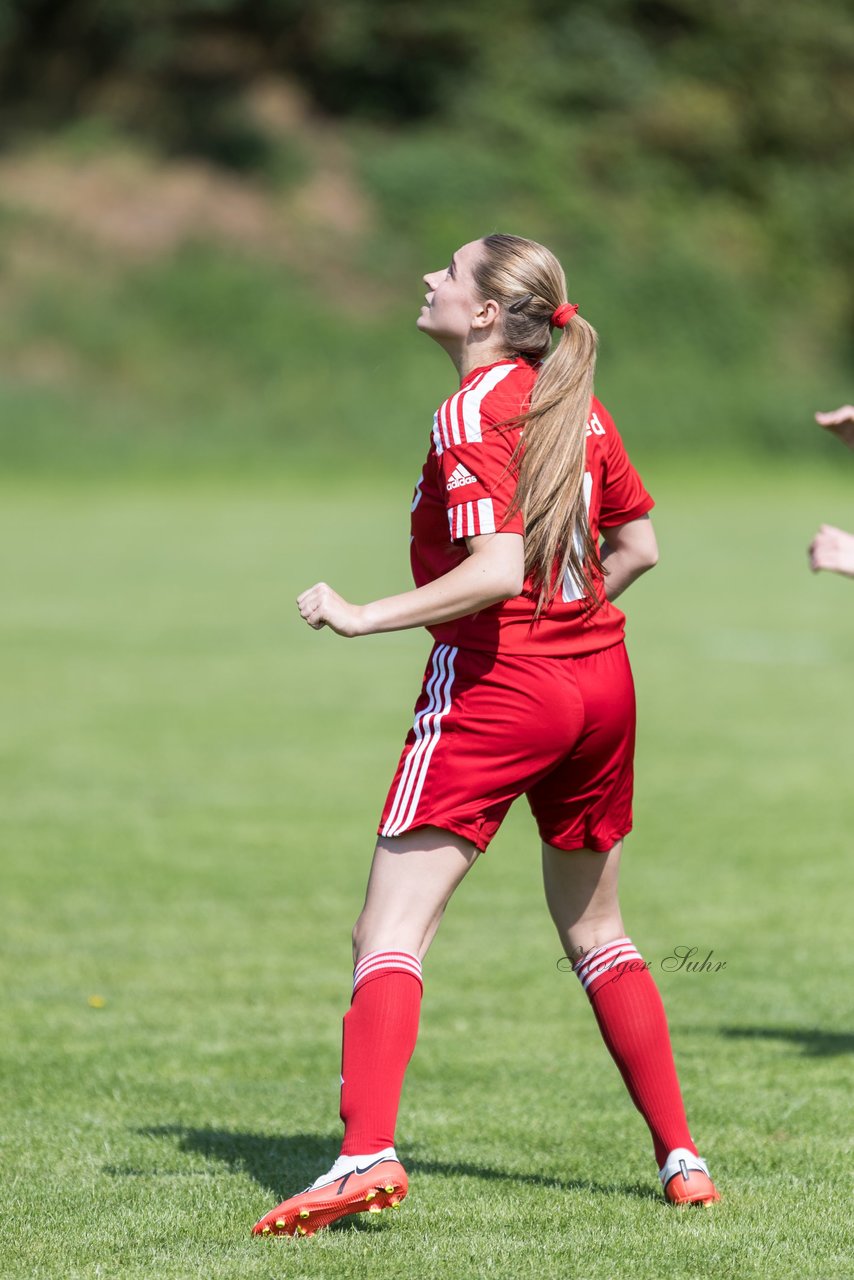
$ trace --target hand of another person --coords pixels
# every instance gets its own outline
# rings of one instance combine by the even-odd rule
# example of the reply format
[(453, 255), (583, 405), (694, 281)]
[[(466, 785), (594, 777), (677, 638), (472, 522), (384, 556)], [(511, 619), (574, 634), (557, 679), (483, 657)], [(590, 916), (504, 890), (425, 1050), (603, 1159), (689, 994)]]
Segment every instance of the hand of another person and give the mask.
[(830, 412), (816, 412), (815, 418), (819, 425), (830, 431), (850, 448), (854, 449), (854, 406), (846, 405)]
[(809, 551), (810, 567), (814, 572), (826, 570), (854, 577), (854, 535), (832, 526), (822, 525), (810, 545)]
[(351, 637), (361, 634), (359, 625), (362, 612), (361, 607), (347, 602), (325, 583), (321, 582), (304, 591), (297, 599), (298, 608), (303, 619), (314, 629), (320, 629), (327, 626), (341, 636)]

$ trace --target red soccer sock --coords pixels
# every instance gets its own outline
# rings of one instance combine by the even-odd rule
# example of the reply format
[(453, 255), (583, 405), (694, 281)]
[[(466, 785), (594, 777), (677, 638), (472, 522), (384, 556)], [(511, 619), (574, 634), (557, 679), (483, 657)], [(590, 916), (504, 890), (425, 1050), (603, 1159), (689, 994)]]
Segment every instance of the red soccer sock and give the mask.
[(416, 1043), (422, 992), (421, 963), (417, 957), (407, 952), (371, 952), (357, 964), (354, 975), (354, 989), (351, 1007), (343, 1019), (342, 1077), (340, 1114), (345, 1126), (341, 1155), (366, 1155), (394, 1146), (394, 1132), (404, 1075)]
[(696, 1147), (691, 1139), (674, 1062), (666, 1017), (658, 989), (644, 961), (628, 938), (621, 938), (587, 953), (574, 967), (591, 1002), (603, 1039), (622, 1076), (631, 1097), (651, 1131), (657, 1164), (662, 1167), (671, 1149), (685, 1148), (696, 1155)]

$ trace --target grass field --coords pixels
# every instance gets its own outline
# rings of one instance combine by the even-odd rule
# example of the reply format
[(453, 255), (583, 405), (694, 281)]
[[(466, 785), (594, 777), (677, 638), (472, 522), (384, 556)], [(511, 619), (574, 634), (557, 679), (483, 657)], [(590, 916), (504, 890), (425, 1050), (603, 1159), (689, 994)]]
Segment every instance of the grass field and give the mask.
[[(530, 817), (520, 805), (454, 900), (427, 964), (421, 1039), (405, 1087), (398, 1137), (412, 1187), (401, 1213), (347, 1224), (301, 1243), (249, 1238), (254, 1219), (323, 1169), (336, 1154), (340, 1019), (349, 994), (349, 927), (360, 905), (375, 821), (408, 721), (427, 647), (423, 632), (347, 642), (300, 625), (291, 599), (319, 576), (358, 599), (406, 585), (407, 486), (380, 488), (366, 506), (351, 486), (5, 487), (0, 508), (3, 955), (0, 1275), (30, 1280), (307, 1277), (713, 1278), (853, 1276), (850, 1079), (853, 1036), (848, 902), (854, 835), (854, 583), (806, 573), (804, 548), (820, 519), (854, 527), (854, 474), (717, 468), (700, 476), (647, 472), (658, 498), (662, 564), (626, 598), (641, 711), (635, 829), (624, 862), (626, 925), (661, 982), (693, 1130), (725, 1196), (714, 1212), (671, 1212), (661, 1202), (646, 1129), (628, 1101), (575, 980), (562, 971), (538, 883), (538, 853)], [(685, 945), (726, 964), (718, 973), (661, 972), (661, 961)]]

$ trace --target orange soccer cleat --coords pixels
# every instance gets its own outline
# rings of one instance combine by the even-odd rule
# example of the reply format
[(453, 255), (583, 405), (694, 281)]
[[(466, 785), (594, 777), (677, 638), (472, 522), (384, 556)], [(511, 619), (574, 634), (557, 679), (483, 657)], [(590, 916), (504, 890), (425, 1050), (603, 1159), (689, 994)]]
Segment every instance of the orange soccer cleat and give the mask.
[(387, 1207), (396, 1208), (407, 1194), (408, 1182), (405, 1170), (397, 1159), (393, 1147), (367, 1157), (341, 1156), (328, 1172), (300, 1193), (283, 1202), (257, 1222), (252, 1229), (252, 1235), (267, 1235), (312, 1236), (320, 1229), (345, 1216), (365, 1211), (377, 1214)]
[(676, 1206), (698, 1204), (707, 1207), (720, 1200), (720, 1195), (710, 1177), (707, 1165), (703, 1159), (684, 1148), (677, 1148), (670, 1153), (659, 1175), (667, 1200)]

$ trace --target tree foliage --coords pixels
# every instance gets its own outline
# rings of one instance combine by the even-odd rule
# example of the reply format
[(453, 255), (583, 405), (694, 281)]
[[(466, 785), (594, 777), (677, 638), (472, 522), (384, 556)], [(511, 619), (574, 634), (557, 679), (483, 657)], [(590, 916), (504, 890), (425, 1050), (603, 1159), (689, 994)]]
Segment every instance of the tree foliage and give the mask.
[[(705, 392), (702, 376), (748, 389), (757, 375), (752, 429), (774, 442), (792, 371), (834, 367), (843, 382), (854, 345), (854, 7), (846, 0), (743, 0), (435, 0), (5, 0), (0, 9), (0, 147), (94, 115), (166, 152), (196, 155), (264, 179), (281, 169), (283, 137), (270, 139), (246, 105), (251, 87), (271, 77), (297, 86), (312, 118), (334, 122), (376, 204), (383, 243), (378, 265), (446, 254), (452, 241), (500, 228), (539, 236), (570, 255), (575, 277), (596, 296), (597, 324), (638, 363), (625, 374), (635, 387), (659, 377), (665, 359), (671, 387), (681, 371), (698, 404)], [(744, 392), (732, 392), (733, 413), (744, 408)]]
[(854, 12), (845, 0), (745, 0), (721, 6), (686, 0), (434, 0), (429, 5), (403, 0), (146, 0), (8, 0), (0, 9), (2, 96), (9, 119), (55, 120), (86, 105), (105, 82), (136, 81), (180, 110), (182, 95), (203, 84), (212, 94), (225, 93), (264, 70), (294, 75), (326, 112), (396, 121), (448, 116), (473, 94), (501, 92), (501, 78), (526, 84), (533, 101), (579, 118), (617, 113), (650, 149), (695, 163), (704, 173), (728, 165), (747, 170), (758, 155), (777, 155), (832, 160), (848, 149), (854, 120)]

